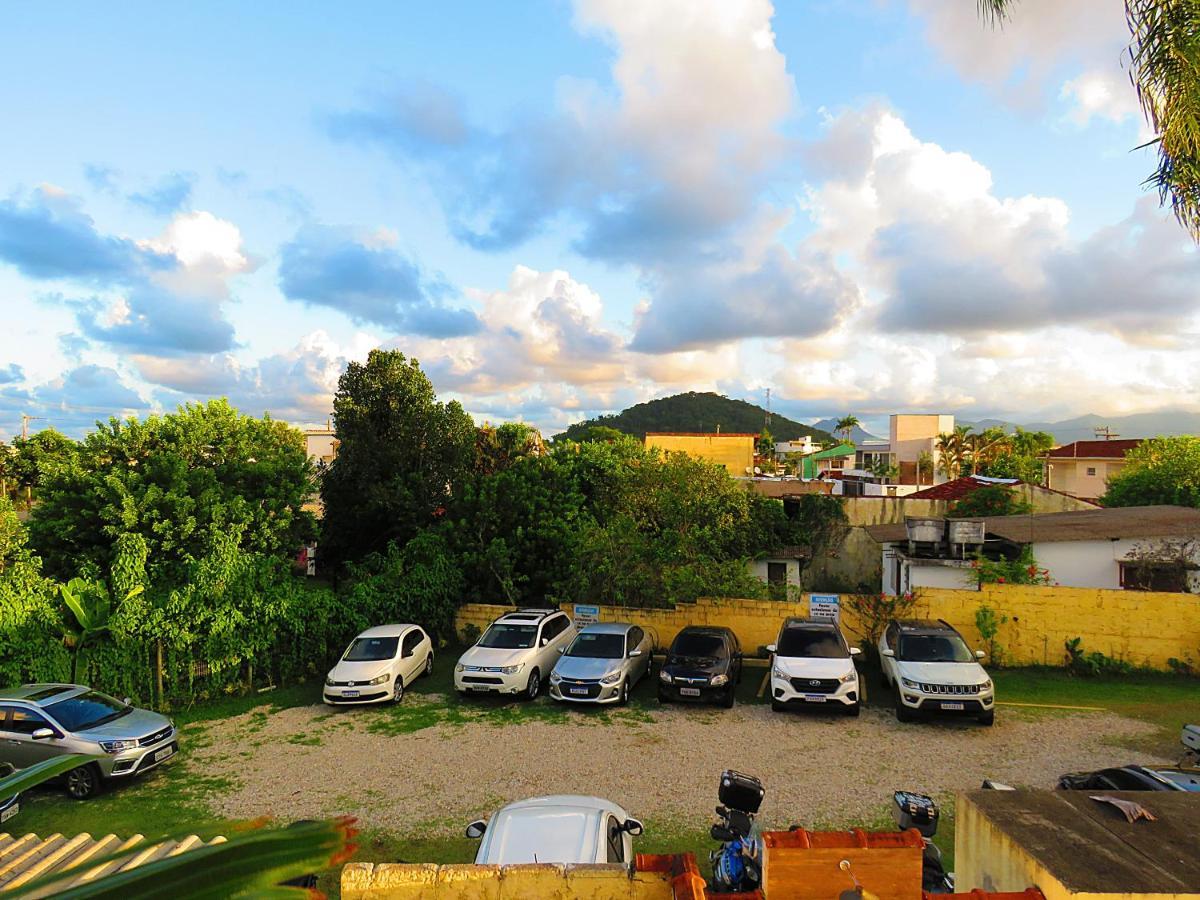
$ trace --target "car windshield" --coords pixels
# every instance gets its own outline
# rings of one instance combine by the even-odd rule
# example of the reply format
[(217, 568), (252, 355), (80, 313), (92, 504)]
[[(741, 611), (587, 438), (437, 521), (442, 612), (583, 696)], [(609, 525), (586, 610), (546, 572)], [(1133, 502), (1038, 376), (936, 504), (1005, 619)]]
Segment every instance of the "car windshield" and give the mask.
[(119, 718), (131, 712), (132, 707), (104, 694), (93, 690), (83, 694), (50, 704), (45, 708), (62, 727), (71, 732), (81, 731), (101, 725)]
[(903, 661), (926, 662), (948, 662), (961, 663), (974, 662), (975, 658), (959, 635), (955, 634), (900, 635), (898, 657)]
[(1200, 769), (1188, 771), (1178, 770), (1150, 770), (1160, 777), (1187, 791), (1194, 792), (1200, 792)]
[(526, 625), (520, 625), (501, 623), (497, 623), (490, 626), (478, 641), (478, 646), (487, 648), (506, 649), (522, 649), (532, 647), (537, 636), (537, 626), (532, 624)]
[(566, 652), (565, 656), (585, 658), (617, 659), (624, 657), (624, 650), (625, 638), (623, 634), (603, 633), (581, 633), (575, 639)]
[(355, 638), (343, 656), (343, 661), (379, 661), (391, 659), (395, 657), (399, 640), (398, 635), (389, 637), (359, 637)]
[(670, 650), (670, 656), (694, 658), (709, 658), (724, 656), (724, 640), (718, 635), (699, 633), (684, 633), (677, 636)]
[(785, 657), (800, 657), (837, 659), (850, 657), (848, 650), (838, 634), (830, 630), (803, 628), (785, 628), (780, 636), (775, 655)]

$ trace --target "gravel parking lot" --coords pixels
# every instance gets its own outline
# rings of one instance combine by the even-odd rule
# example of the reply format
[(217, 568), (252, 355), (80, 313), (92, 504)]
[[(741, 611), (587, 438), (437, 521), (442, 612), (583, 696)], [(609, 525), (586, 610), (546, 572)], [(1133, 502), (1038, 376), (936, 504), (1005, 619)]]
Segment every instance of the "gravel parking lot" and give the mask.
[[(649, 822), (676, 821), (703, 827), (711, 818), (717, 773), (730, 767), (761, 776), (768, 789), (761, 817), (767, 826), (881, 824), (892, 790), (906, 787), (944, 797), (951, 791), (976, 787), (987, 776), (1022, 786), (1051, 787), (1062, 772), (1128, 762), (1132, 754), (1115, 743), (1147, 734), (1151, 725), (1108, 713), (1073, 713), (1000, 707), (994, 728), (982, 728), (972, 721), (899, 724), (887, 707), (867, 707), (858, 719), (819, 714), (773, 713), (767, 704), (741, 702), (733, 710), (655, 705), (651, 685), (642, 685), (634, 705), (621, 709), (559, 709), (543, 697), (532, 706), (461, 700), (438, 693), (410, 693), (401, 706), (333, 710), (319, 705), (256, 711), (205, 725), (188, 761), (189, 767), (229, 781), (229, 788), (205, 799), (214, 814), (238, 819), (269, 815), (292, 819), (350, 813), (366, 827), (448, 834), (510, 800), (548, 793), (588, 793), (611, 798)], [(742, 685), (750, 700), (754, 685)]]

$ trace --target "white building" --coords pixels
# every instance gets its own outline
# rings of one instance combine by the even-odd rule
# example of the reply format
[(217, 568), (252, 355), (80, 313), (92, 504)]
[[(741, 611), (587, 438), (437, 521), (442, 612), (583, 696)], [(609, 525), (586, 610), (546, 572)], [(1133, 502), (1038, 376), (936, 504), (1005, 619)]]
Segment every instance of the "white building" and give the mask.
[[(1200, 593), (1200, 510), (1173, 506), (1104, 508), (1042, 514), (984, 518), (983, 522), (985, 556), (1014, 558), (1028, 545), (1039, 568), (1048, 570), (1050, 580), (1063, 586), (1115, 589), (1138, 589)], [(905, 523), (870, 526), (865, 530), (882, 546), (882, 590), (890, 596), (924, 587), (976, 588), (971, 561), (978, 546), (909, 540), (915, 532)], [(932, 518), (919, 521), (935, 531), (942, 519)]]

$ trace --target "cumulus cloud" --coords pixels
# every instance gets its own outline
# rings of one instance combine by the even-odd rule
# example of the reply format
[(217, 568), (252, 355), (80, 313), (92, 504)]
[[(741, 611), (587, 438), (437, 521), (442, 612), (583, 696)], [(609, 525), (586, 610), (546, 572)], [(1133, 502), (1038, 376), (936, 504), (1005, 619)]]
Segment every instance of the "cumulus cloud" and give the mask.
[(87, 364), (67, 370), (52, 380), (34, 385), (0, 385), (0, 421), (14, 433), (18, 431), (21, 413), (38, 416), (37, 426), (53, 427), (68, 434), (77, 435), (92, 427), (96, 421), (105, 421), (111, 416), (123, 416), (144, 413), (150, 406), (136, 391), (126, 384), (119, 373), (111, 367)]
[[(1200, 308), (1200, 257), (1176, 228), (1143, 197), (1129, 217), (1080, 241), (1071, 238), (1067, 205), (1055, 197), (998, 197), (988, 168), (969, 156), (917, 139), (898, 116), (881, 106), (849, 112), (832, 123), (828, 133), (837, 146), (870, 147), (869, 160), (857, 152), (858, 169), (844, 164), (831, 179), (809, 193), (809, 208), (818, 227), (809, 244), (850, 260), (858, 282), (882, 301), (873, 309), (879, 327), (889, 330), (970, 334), (1021, 331), (1073, 322), (1141, 341), (1146, 334), (1176, 327)], [(812, 151), (818, 159), (836, 155), (819, 146)]]
[(0, 385), (16, 383), (24, 380), (24, 372), (21, 366), (11, 363), (6, 366), (0, 368)]
[(366, 236), (357, 235), (345, 229), (306, 227), (280, 251), (279, 282), (282, 292), (291, 299), (339, 310), (357, 322), (375, 323), (397, 330), (435, 337), (445, 337), (472, 333), (479, 328), (479, 320), (471, 309), (447, 307), (443, 300), (454, 291), (442, 278), (424, 273), (416, 262), (397, 249), (394, 237), (384, 232)]
[(131, 193), (127, 198), (130, 202), (159, 215), (167, 215), (175, 212), (187, 204), (191, 198), (196, 178), (194, 173), (174, 172), (165, 176), (156, 183), (141, 191)]

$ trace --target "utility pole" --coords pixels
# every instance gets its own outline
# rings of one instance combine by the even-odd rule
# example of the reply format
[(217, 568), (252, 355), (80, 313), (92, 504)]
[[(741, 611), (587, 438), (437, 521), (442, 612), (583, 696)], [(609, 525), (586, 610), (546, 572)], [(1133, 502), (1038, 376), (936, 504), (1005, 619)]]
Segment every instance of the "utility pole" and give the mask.
[(23, 441), (28, 439), (28, 425), (30, 421), (43, 419), (42, 417), (32, 416), (22, 413), (21, 416), (22, 422), (21, 437)]
[(769, 431), (771, 423), (771, 390), (768, 386), (766, 390), (766, 405), (765, 426), (765, 430)]

